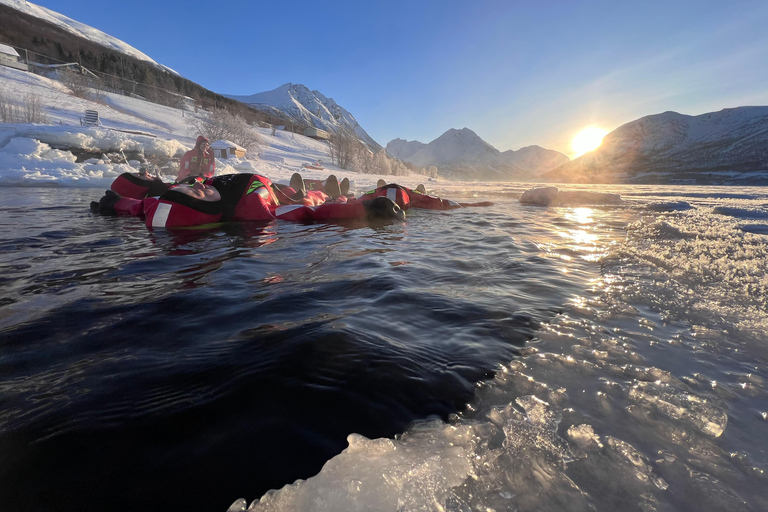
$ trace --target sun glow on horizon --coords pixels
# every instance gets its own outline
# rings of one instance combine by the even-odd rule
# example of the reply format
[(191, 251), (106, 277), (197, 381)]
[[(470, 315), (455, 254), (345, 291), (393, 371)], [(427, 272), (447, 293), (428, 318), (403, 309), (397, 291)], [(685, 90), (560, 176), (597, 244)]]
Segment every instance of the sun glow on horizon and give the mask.
[(608, 132), (607, 130), (594, 126), (588, 126), (579, 131), (573, 138), (571, 142), (571, 148), (574, 153), (573, 158), (576, 158), (590, 151), (597, 149), (601, 144), (603, 139)]

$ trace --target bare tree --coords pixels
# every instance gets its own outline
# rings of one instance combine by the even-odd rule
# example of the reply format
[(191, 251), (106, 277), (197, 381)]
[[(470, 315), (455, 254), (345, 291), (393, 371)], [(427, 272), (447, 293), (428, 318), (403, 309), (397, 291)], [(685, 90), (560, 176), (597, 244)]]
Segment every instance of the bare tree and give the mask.
[(44, 124), (48, 123), (48, 120), (44, 110), (40, 96), (31, 93), (26, 96), (24, 107), (24, 119), (26, 123), (35, 123)]
[(90, 90), (87, 79), (82, 75), (68, 69), (59, 72), (59, 80), (70, 89), (71, 93), (76, 97), (81, 98), (88, 98)]
[[(363, 151), (368, 151), (364, 147), (355, 137), (343, 132), (337, 133), (331, 135), (329, 149), (329, 153), (332, 163), (343, 169), (350, 169), (359, 153)], [(359, 172), (359, 169), (354, 169)]]
[(18, 101), (14, 100), (7, 96), (0, 93), (0, 122), (7, 123), (33, 123), (46, 124), (48, 120), (43, 108), (41, 100), (39, 96), (32, 94), (27, 94), (23, 101)]
[(262, 140), (258, 133), (247, 122), (244, 118), (238, 115), (229, 113), (226, 109), (216, 109), (212, 112), (203, 116), (190, 118), (189, 123), (196, 131), (213, 141), (223, 139), (228, 140), (243, 147), (248, 150), (258, 150), (262, 144)]

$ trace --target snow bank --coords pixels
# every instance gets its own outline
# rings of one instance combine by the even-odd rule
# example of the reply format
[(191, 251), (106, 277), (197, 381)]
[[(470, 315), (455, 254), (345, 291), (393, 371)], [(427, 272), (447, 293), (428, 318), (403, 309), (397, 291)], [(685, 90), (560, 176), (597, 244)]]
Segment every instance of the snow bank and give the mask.
[(24, 137), (37, 140), (52, 147), (61, 148), (78, 148), (90, 151), (114, 152), (119, 151), (133, 151), (142, 152), (148, 156), (181, 157), (188, 148), (176, 140), (165, 140), (146, 135), (125, 133), (107, 128), (97, 127), (52, 126), (32, 124), (1, 124), (0, 129), (0, 148), (6, 146), (13, 137)]
[(31, 186), (50, 185), (107, 187), (120, 173), (134, 170), (129, 165), (115, 165), (93, 159), (82, 163), (76, 163), (72, 153), (51, 148), (48, 144), (30, 138), (14, 137), (0, 149), (0, 185)]

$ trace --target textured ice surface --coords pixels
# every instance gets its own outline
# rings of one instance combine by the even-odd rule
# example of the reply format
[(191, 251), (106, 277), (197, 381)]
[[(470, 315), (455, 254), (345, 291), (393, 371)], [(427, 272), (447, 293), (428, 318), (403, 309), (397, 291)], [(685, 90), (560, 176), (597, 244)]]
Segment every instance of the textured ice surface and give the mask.
[[(637, 207), (638, 220), (627, 227), (627, 240), (616, 247), (598, 235), (592, 240), (600, 257), (590, 290), (563, 307), (562, 313), (543, 325), (520, 358), (502, 368), (491, 382), (481, 385), (468, 409), (445, 424), (439, 421), (420, 425), (394, 440), (367, 440), (351, 435), (349, 449), (326, 465), (319, 475), (267, 495), (252, 504), (249, 510), (422, 510), (609, 511), (668, 512), (768, 510), (768, 464), (762, 451), (768, 400), (767, 291), (768, 239), (740, 230), (741, 218), (714, 211), (715, 205), (755, 212), (756, 206), (749, 194), (716, 196), (698, 192), (657, 209), (655, 199)], [(569, 241), (536, 240), (549, 256), (575, 255)], [(585, 225), (600, 235), (598, 222)]]

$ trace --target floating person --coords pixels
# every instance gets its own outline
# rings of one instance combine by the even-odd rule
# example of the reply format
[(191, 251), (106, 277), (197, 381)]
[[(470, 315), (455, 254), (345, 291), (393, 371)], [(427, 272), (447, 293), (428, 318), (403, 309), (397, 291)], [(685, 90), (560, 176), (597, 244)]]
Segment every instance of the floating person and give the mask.
[(363, 195), (360, 199), (367, 197), (377, 197), (382, 196), (390, 198), (398, 204), (403, 210), (407, 210), (411, 207), (435, 210), (444, 210), (465, 207), (479, 207), (492, 206), (493, 202), (462, 203), (426, 194), (426, 191), (422, 185), (415, 190), (396, 184), (386, 184), (378, 188)]
[(180, 166), (178, 175), (176, 181), (178, 183), (189, 178), (207, 178), (212, 177), (215, 171), (215, 159), (212, 151), (210, 148), (210, 142), (208, 138), (201, 135), (198, 137), (194, 148), (184, 154), (180, 161)]
[(110, 187), (110, 189), (122, 197), (138, 199), (161, 195), (170, 188), (171, 184), (163, 181), (158, 177), (154, 177), (140, 171), (138, 174), (130, 173), (123, 173), (114, 180)]
[(109, 189), (101, 200), (91, 204), (92, 210), (104, 214), (144, 217), (148, 228), (164, 227), (169, 228), (189, 227), (229, 221), (269, 221), (277, 219), (306, 222), (346, 219), (391, 220), (402, 220), (406, 215), (397, 204), (385, 197), (371, 197), (365, 200), (347, 202), (346, 198), (338, 201), (327, 201), (328, 195), (320, 191), (308, 191), (302, 201), (281, 206), (270, 179), (263, 176), (247, 173), (239, 173), (211, 178), (204, 183), (197, 181), (173, 185), (159, 197), (132, 198), (124, 197)]

